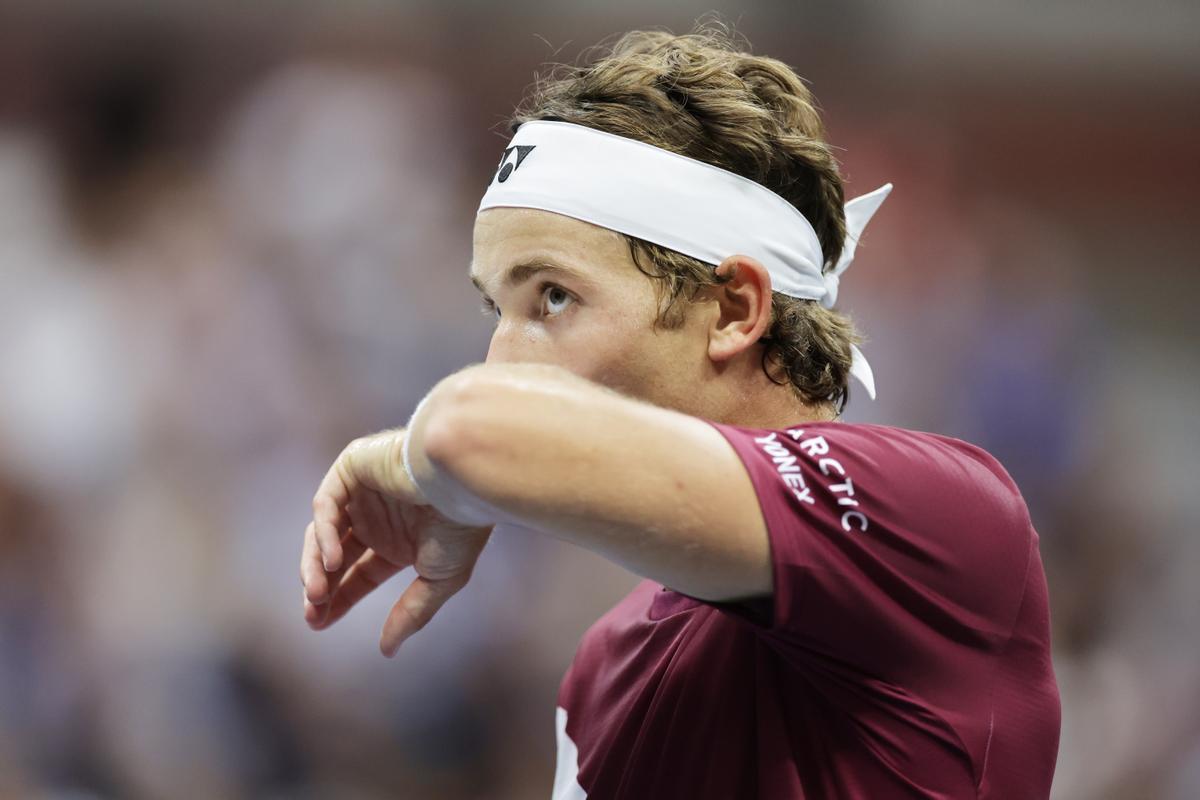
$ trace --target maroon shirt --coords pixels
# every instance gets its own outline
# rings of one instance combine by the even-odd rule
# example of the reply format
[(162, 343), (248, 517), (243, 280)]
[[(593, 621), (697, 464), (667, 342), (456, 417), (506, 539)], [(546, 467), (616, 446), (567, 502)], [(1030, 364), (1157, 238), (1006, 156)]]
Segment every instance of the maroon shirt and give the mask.
[(713, 423), (739, 453), (755, 487), (769, 535), (774, 578), (774, 596), (737, 604), (702, 602), (645, 580), (586, 632), (559, 692), (559, 760), (554, 799), (599, 798), (726, 800), (733, 798), (988, 798), (1024, 800), (1048, 797), (1058, 746), (1061, 706), (1051, 662), (1046, 582), (1035, 532), (1018, 489), (997, 461), (981, 449), (952, 438), (882, 426), (825, 422), (769, 431)]

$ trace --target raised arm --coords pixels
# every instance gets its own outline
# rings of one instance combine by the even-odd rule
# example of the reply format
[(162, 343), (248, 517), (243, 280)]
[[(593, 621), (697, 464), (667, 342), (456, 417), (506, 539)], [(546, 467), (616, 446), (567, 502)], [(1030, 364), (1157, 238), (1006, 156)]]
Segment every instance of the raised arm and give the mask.
[(722, 435), (704, 421), (626, 397), (556, 367), (522, 363), (473, 366), (442, 381), (430, 394), (408, 427), (408, 464), (426, 500), (449, 518), (474, 524), (510, 523), (575, 543), (677, 591), (705, 600), (722, 601), (768, 594), (773, 586), (768, 539), (754, 489), (741, 461)]

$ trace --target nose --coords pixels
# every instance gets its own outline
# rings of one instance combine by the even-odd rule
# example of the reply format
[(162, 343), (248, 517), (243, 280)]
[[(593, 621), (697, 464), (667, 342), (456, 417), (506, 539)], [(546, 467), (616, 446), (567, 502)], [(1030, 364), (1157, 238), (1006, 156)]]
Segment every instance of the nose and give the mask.
[(516, 355), (517, 349), (514, 345), (514, 337), (511, 330), (511, 326), (501, 319), (494, 330), (490, 341), (485, 363), (493, 364), (502, 363), (512, 363), (517, 361)]
[(556, 363), (554, 348), (535, 326), (531, 326), (525, 321), (505, 317), (499, 320), (490, 341), (485, 363)]

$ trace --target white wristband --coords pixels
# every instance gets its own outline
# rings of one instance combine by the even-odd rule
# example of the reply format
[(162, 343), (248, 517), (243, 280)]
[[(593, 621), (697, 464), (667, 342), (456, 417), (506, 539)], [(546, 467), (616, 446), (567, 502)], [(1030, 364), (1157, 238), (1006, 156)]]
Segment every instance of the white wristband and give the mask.
[(418, 404), (404, 429), (404, 438), (402, 444), (402, 464), (406, 474), (411, 484), (424, 502), (425, 494), (418, 483), (413, 472), (410, 461), (409, 445), (411, 429), (414, 421), (428, 399), (428, 393)]

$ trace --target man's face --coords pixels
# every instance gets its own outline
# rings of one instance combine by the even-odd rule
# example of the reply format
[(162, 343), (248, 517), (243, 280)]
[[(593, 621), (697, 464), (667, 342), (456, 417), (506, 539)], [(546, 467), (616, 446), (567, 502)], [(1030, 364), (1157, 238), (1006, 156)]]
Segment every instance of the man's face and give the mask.
[(625, 240), (616, 232), (550, 212), (520, 208), (491, 208), (478, 215), (474, 230), (472, 277), (497, 320), (487, 358), (488, 363), (525, 362), (553, 364), (626, 394), (668, 407), (694, 412), (694, 390), (709, 366), (704, 323), (706, 315), (694, 308), (685, 324), (674, 330), (653, 330), (658, 308), (654, 283), (635, 266)]

